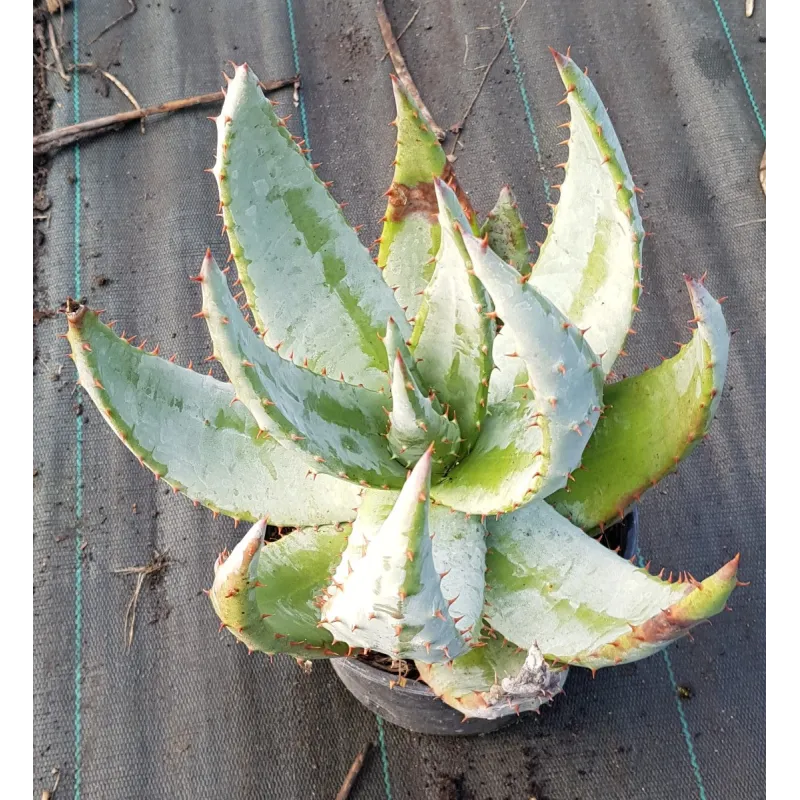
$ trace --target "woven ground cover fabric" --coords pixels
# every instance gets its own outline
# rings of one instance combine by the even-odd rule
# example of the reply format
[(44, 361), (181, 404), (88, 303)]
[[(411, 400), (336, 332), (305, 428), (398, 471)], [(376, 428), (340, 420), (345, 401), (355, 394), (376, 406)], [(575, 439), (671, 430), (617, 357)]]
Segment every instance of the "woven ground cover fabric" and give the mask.
[[(741, 576), (753, 584), (732, 595), (733, 610), (647, 661), (591, 674), (575, 668), (561, 697), (540, 715), (484, 739), (424, 739), (378, 720), (354, 701), (324, 662), (305, 675), (291, 659), (248, 655), (227, 633), (217, 634), (216, 618), (201, 590), (210, 584), (214, 557), (239, 539), (232, 522), (195, 508), (141, 468), (75, 386), (61, 319), (43, 319), (34, 329), (34, 773), (36, 798), (60, 768), (59, 798), (333, 798), (362, 743), (382, 738), (359, 777), (354, 800), (455, 797), (473, 800), (605, 798), (748, 800), (764, 796), (765, 406), (765, 204), (756, 173), (765, 143), (765, 4), (757, 0), (755, 18), (745, 20), (742, 0), (538, 0), (516, 13), (519, 4), (439, 0), (425, 4), (400, 44), (420, 90), (436, 120), (446, 128), (461, 118), (491, 57), (507, 42), (468, 118), (454, 168), (480, 213), (489, 211), (502, 184), (511, 183), (532, 233), (548, 215), (549, 187), (561, 178), (563, 89), (546, 46), (571, 49), (605, 100), (639, 186), (647, 229), (642, 310), (617, 373), (635, 374), (688, 339), (689, 302), (680, 273), (709, 273), (708, 288), (730, 298), (723, 307), (734, 336), (724, 396), (709, 440), (641, 503), (641, 552), (656, 565), (706, 575), (741, 550)], [(294, 133), (305, 136), (324, 177), (367, 242), (377, 237), (393, 159), (393, 102), (372, 0), (253, 0), (147, 3), (91, 46), (88, 42), (128, 6), (121, 0), (76, 0), (67, 15), (66, 30), (77, 34), (77, 59), (107, 64), (144, 105), (219, 89), (225, 60), (247, 61), (263, 80), (303, 74), (302, 106), (293, 108), (291, 89), (276, 95)], [(209, 107), (147, 122), (145, 136), (135, 126), (61, 151), (52, 161), (48, 187), (53, 207), (36, 279), (37, 303), (50, 309), (76, 294), (183, 363), (210, 353), (196, 285), (189, 282), (208, 244), (223, 262), (229, 251), (220, 231), (214, 180), (201, 171), (212, 164), (216, 137)], [(51, 74), (55, 127), (127, 109), (125, 98), (87, 74), (67, 94)], [(133, 645), (125, 647), (123, 621), (136, 578), (113, 570), (147, 563), (155, 549), (168, 552), (172, 566), (142, 590)], [(387, 2), (396, 32), (410, 19), (415, 4)]]

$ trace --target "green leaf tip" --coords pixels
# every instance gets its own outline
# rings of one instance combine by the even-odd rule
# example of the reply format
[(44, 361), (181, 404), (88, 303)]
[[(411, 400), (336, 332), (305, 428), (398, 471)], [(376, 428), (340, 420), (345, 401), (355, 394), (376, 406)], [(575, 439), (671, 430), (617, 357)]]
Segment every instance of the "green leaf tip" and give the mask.
[(575, 655), (573, 663), (592, 669), (617, 665), (643, 659), (661, 650), (672, 642), (689, 634), (692, 628), (724, 610), (728, 598), (736, 586), (739, 558), (738, 554), (713, 574), (700, 583), (688, 574), (683, 584), (685, 593), (679, 600), (640, 623), (629, 625), (630, 629), (611, 642), (602, 645), (588, 652)]
[(645, 658), (685, 634), (697, 624), (720, 612), (736, 583), (738, 556), (701, 584), (689, 575), (673, 584), (649, 573), (646, 568), (636, 567), (586, 535), (545, 503), (535, 502), (497, 520), (488, 520), (487, 580), (492, 586), (487, 592), (487, 617), (495, 631), (526, 648), (535, 642), (551, 661), (594, 669)]
[(606, 408), (583, 458), (584, 470), (577, 472), (569, 487), (551, 495), (548, 500), (558, 511), (586, 530), (602, 527), (621, 517), (627, 509), (693, 451), (708, 432), (722, 393), (727, 367), (730, 336), (719, 304), (700, 281), (687, 277), (686, 281), (697, 324), (691, 341), (682, 347), (676, 355), (654, 368), (606, 387), (604, 397)]
[(421, 303), (421, 294), (433, 274), (435, 257), (439, 247), (441, 232), (433, 179), (441, 179), (449, 183), (458, 196), (464, 214), (475, 224), (477, 217), (465, 192), (461, 189), (439, 141), (426, 125), (417, 106), (398, 80), (393, 79), (393, 89), (397, 113), (394, 123), (397, 129), (397, 147), (392, 184), (386, 194), (388, 201), (381, 232), (377, 263), (387, 284), (395, 288), (395, 296), (410, 321), (416, 317)]
[(523, 276), (531, 273), (531, 255), (526, 233), (527, 227), (520, 216), (516, 200), (509, 186), (504, 186), (493, 209), (489, 214), (480, 231), (482, 237), (487, 237), (489, 246), (504, 261), (512, 266)]
[(411, 366), (404, 358), (402, 348), (397, 348), (391, 374), (391, 398), (392, 406), (389, 416), (390, 426), (387, 437), (390, 448), (399, 461), (408, 467), (413, 467), (429, 447), (433, 447), (432, 467), (434, 474), (440, 475), (452, 464), (459, 452), (460, 431), (458, 425), (450, 420), (435, 407), (433, 398), (422, 392), (411, 370)]
[(395, 126), (397, 131), (397, 151), (393, 184), (413, 188), (421, 184), (428, 184), (435, 177), (441, 177), (447, 168), (447, 158), (436, 136), (425, 123), (419, 108), (398, 79), (392, 75), (392, 86), (396, 110)]

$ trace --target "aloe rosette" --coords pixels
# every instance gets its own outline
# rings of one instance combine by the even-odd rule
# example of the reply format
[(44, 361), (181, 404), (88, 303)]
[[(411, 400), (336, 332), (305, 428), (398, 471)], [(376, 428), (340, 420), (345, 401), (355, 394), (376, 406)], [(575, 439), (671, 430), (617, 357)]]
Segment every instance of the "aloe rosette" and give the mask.
[[(68, 335), (81, 384), (121, 440), (156, 477), (210, 510), (255, 524), (231, 553), (219, 556), (209, 598), (223, 625), (251, 650), (288, 654), (300, 660), (378, 653), (413, 661), (434, 693), (469, 717), (537, 709), (560, 691), (570, 665), (594, 670), (647, 657), (721, 610), (737, 582), (738, 556), (702, 582), (683, 572), (675, 583), (627, 561), (590, 536), (613, 521), (693, 449), (707, 432), (718, 404), (727, 364), (729, 334), (719, 305), (699, 280), (685, 278), (697, 328), (677, 355), (641, 375), (606, 385), (606, 379), (623, 348), (640, 295), (643, 231), (633, 181), (609, 117), (591, 82), (568, 57), (555, 53), (569, 108), (569, 155), (552, 221), (534, 262), (513, 194), (507, 186), (482, 224), (413, 101), (395, 79), (397, 155), (377, 257), (374, 261), (327, 188), (246, 65), (237, 67), (218, 118), (215, 175), (224, 225), (239, 278), (233, 283), (208, 250), (196, 279), (215, 358), (230, 379), (225, 383), (170, 362), (116, 334), (88, 307), (68, 302)], [(284, 533), (268, 536), (267, 521)]]

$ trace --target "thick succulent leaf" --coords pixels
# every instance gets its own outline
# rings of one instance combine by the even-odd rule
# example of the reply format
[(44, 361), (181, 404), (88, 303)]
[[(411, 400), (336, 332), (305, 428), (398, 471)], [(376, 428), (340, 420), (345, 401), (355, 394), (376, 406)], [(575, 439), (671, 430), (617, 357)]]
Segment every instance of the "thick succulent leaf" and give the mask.
[[(423, 381), (417, 367), (417, 361), (412, 355), (407, 341), (403, 339), (401, 331), (393, 318), (389, 318), (384, 342), (387, 353), (387, 359), (390, 366), (390, 383), (392, 378), (391, 367), (394, 363), (398, 349), (403, 361), (418, 386), (423, 386)], [(428, 396), (434, 409), (438, 413), (444, 413), (440, 402), (433, 392), (429, 392)]]
[(390, 372), (389, 376), (391, 381), (391, 371), (395, 358), (397, 352), (400, 351), (403, 361), (407, 364), (414, 374), (415, 378), (420, 379), (416, 370), (416, 364), (408, 345), (407, 341), (403, 338), (401, 330), (393, 318), (389, 318), (386, 329), (386, 334), (384, 338), (384, 343), (387, 353), (387, 360)]
[(319, 470), (342, 478), (376, 487), (401, 487), (405, 478), (405, 469), (392, 458), (385, 438), (387, 397), (383, 394), (320, 375), (282, 358), (278, 352), (263, 344), (242, 317), (225, 279), (209, 252), (204, 260), (200, 275), (203, 292), (203, 311), (214, 346), (214, 355), (226, 371), (239, 399), (248, 409), (265, 433), (310, 455)]
[(567, 94), (571, 116), (568, 158), (557, 207), (532, 272), (531, 283), (554, 303), (579, 329), (587, 329), (586, 336), (591, 346), (602, 358), (604, 372), (608, 374), (623, 347), (640, 293), (641, 254), (644, 232), (635, 197), (635, 187), (618, 139), (601, 99), (590, 81), (569, 58), (553, 51)]
[(527, 239), (526, 231), (527, 227), (520, 217), (516, 200), (509, 186), (504, 186), (495, 205), (481, 229), (480, 234), (487, 237), (489, 245), (500, 258), (511, 265), (523, 276), (531, 272), (530, 255), (531, 251)]
[(645, 658), (686, 633), (691, 627), (721, 611), (736, 582), (738, 556), (701, 584), (688, 575), (674, 584), (649, 574), (645, 568), (638, 568), (589, 537), (544, 502), (536, 501), (497, 520), (490, 520), (487, 559), (487, 608), (485, 614), (495, 631), (526, 648), (536, 642), (546, 656), (561, 662), (594, 669)]
[(229, 555), (223, 552), (215, 565), (215, 578), (209, 594), (211, 602), (224, 627), (251, 650), (269, 653), (286, 653), (302, 659), (312, 659), (347, 654), (348, 647), (335, 643), (329, 632), (318, 625), (320, 618), (318, 600), (345, 546), (350, 526), (325, 526), (318, 529), (299, 529), (274, 542), (264, 543), (265, 523), (257, 522)]
[[(483, 608), (486, 530), (478, 518), (458, 513), (444, 506), (432, 504), (429, 508), (429, 528), (434, 568), (439, 576), (442, 594), (451, 601), (450, 615), (466, 641), (476, 637)], [(342, 558), (333, 577), (333, 584), (342, 584), (350, 573), (354, 563), (364, 556), (368, 542), (373, 539), (392, 511), (399, 497), (399, 492), (365, 490), (364, 497)]]
[(259, 427), (242, 404), (232, 404), (235, 395), (231, 385), (181, 367), (129, 344), (100, 321), (96, 313), (83, 306), (72, 305), (67, 316), (69, 323), (68, 337), (81, 383), (112, 429), (141, 462), (175, 489), (216, 512), (251, 522), (267, 516), (274, 525), (310, 525), (351, 520), (360, 501), (359, 488), (340, 480), (322, 475), (314, 482), (308, 474), (314, 463), (294, 447), (282, 447), (274, 440), (259, 436)]
[(547, 498), (554, 508), (585, 530), (604, 525), (624, 514), (626, 508), (670, 471), (698, 445), (708, 431), (721, 395), (726, 373), (730, 337), (720, 306), (700, 282), (687, 277), (686, 281), (698, 326), (690, 342), (682, 346), (678, 354), (643, 374), (606, 386), (605, 393), (606, 409), (584, 454), (583, 469), (576, 473), (574, 483)]
[(397, 79), (392, 75), (397, 115), (394, 123), (397, 129), (397, 149), (393, 182), (387, 193), (388, 203), (381, 235), (377, 262), (388, 285), (395, 288), (395, 296), (410, 320), (415, 317), (422, 301), (421, 294), (433, 274), (435, 265), (434, 258), (438, 250), (441, 237), (433, 179), (440, 178), (450, 183), (457, 193), (465, 213), (472, 220), (475, 216), (466, 196), (458, 185), (444, 151), (436, 137), (427, 127), (416, 105)]
[(468, 224), (454, 192), (437, 178), (434, 183), (438, 205), (441, 228), (441, 241), (434, 274), (424, 291), (423, 301), (412, 334), (411, 345), (425, 389), (432, 389), (460, 427), (462, 440), (461, 454), (466, 454), (475, 442), (486, 413), (489, 379), (492, 367), (491, 350), (495, 332), (494, 318), (487, 315), (491, 310), (483, 288), (471, 271), (472, 266), (461, 234), (468, 235)]
[(528, 652), (496, 637), (483, 642), (449, 664), (416, 664), (421, 677), (445, 703), (462, 712), (466, 718), (474, 717), (492, 719), (538, 709), (562, 691), (568, 672), (567, 668), (551, 669), (536, 646), (532, 645)]
[(508, 398), (517, 386), (527, 382), (528, 372), (524, 362), (516, 354), (516, 345), (512, 335), (503, 327), (498, 332), (493, 344), (492, 355), (494, 367), (490, 380), (488, 403), (490, 414), (492, 408)]
[(459, 452), (460, 431), (458, 425), (436, 411), (430, 398), (422, 392), (410, 370), (410, 365), (404, 361), (402, 351), (397, 349), (391, 375), (391, 393), (392, 407), (389, 416), (390, 426), (387, 437), (392, 452), (402, 464), (411, 468), (422, 457), (429, 446), (433, 445), (432, 472), (439, 476), (453, 463)]
[(376, 505), (357, 518), (357, 525), (327, 593), (328, 598), (323, 606), (323, 624), (336, 638), (354, 647), (366, 648), (397, 657), (436, 661), (449, 660), (466, 651), (469, 645), (457, 626), (450, 598), (445, 596), (441, 578), (434, 563), (429, 517), (431, 462), (432, 453), (430, 449), (416, 465), (387, 516), (383, 516), (382, 499), (376, 499)]
[[(580, 464), (582, 453), (599, 417), (603, 379), (599, 361), (582, 335), (551, 302), (539, 294), (510, 266), (502, 261), (485, 243), (466, 233), (463, 238), (474, 270), (490, 294), (498, 314), (505, 322), (500, 340), (514, 350), (502, 354), (501, 363), (507, 370), (501, 376), (511, 394), (491, 406), (480, 436), (469, 456), (451, 470), (443, 481), (434, 487), (435, 500), (470, 513), (491, 514), (508, 511), (539, 496), (544, 497), (565, 485)], [(508, 379), (512, 369), (515, 376), (513, 385)]]
[(407, 325), (392, 293), (340, 209), (262, 93), (255, 75), (244, 65), (237, 68), (217, 122), (218, 137), (217, 158), (213, 171), (218, 183), (223, 219), (244, 291), (258, 327), (268, 344), (276, 348), (281, 341), (287, 352), (316, 372), (343, 373), (346, 381), (376, 389), (385, 385), (386, 355), (378, 337), (391, 314)]
[(429, 519), (434, 567), (440, 578), (441, 589), (450, 604), (449, 610), (458, 630), (467, 641), (477, 641), (484, 600), (485, 576), (486, 530), (478, 518), (462, 514), (440, 505), (431, 505), (429, 512)]

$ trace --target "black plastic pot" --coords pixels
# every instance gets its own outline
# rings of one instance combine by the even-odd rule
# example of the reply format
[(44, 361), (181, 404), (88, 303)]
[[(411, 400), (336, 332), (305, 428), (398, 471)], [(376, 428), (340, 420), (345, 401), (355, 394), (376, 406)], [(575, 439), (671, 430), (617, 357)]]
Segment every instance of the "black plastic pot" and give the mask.
[[(507, 715), (491, 720), (475, 718), (463, 720), (463, 715), (437, 698), (426, 684), (417, 680), (407, 680), (404, 688), (398, 684), (396, 675), (356, 658), (338, 658), (331, 661), (334, 670), (345, 686), (360, 703), (389, 722), (415, 733), (430, 735), (465, 736), (486, 734), (504, 728), (520, 719), (512, 710)], [(635, 507), (618, 523), (609, 527), (601, 541), (613, 548), (620, 547), (621, 555), (630, 559), (636, 551), (638, 536), (638, 512)]]

